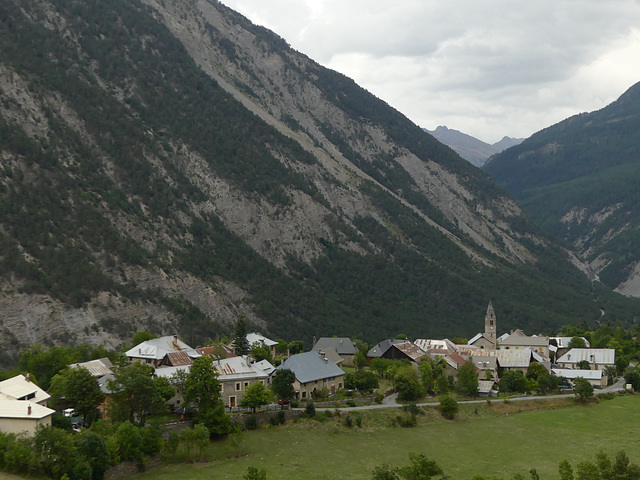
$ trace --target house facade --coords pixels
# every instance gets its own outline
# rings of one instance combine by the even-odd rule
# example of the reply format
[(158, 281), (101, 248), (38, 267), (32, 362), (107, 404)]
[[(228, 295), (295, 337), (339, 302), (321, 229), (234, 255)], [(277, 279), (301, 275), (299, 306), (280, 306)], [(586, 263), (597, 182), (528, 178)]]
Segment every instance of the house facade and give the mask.
[(35, 435), (36, 429), (40, 426), (51, 426), (52, 422), (52, 416), (55, 412), (54, 410), (30, 400), (17, 400), (0, 394), (0, 431), (7, 433), (23, 434), (26, 436), (31, 437)]

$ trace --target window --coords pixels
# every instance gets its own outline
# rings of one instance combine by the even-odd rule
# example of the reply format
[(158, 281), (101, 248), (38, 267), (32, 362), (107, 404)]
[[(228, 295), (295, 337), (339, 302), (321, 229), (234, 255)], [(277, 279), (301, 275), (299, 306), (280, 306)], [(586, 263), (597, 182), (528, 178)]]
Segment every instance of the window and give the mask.
[(302, 393), (302, 398), (306, 398), (307, 393), (308, 392), (304, 391)]
[(249, 383), (248, 382), (244, 382), (244, 386), (245, 388), (248, 387)]
[(239, 383), (236, 383), (236, 391), (241, 391), (241, 383), (237, 382)]

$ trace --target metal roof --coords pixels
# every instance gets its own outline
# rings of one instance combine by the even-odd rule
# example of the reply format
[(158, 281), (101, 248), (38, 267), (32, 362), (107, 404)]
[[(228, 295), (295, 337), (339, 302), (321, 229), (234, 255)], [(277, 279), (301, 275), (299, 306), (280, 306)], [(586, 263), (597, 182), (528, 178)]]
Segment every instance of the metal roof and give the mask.
[(297, 380), (301, 383), (306, 383), (323, 379), (341, 376), (346, 373), (334, 363), (327, 359), (324, 359), (316, 352), (311, 351), (294, 355), (281, 364), (276, 370), (281, 369), (289, 369), (294, 373)]
[(7, 398), (6, 396), (0, 395), (0, 418), (27, 419), (31, 419), (36, 420), (45, 418), (56, 412), (53, 409), (40, 405), (30, 400), (18, 400)]
[(549, 346), (549, 337), (528, 336), (521, 334), (515, 334), (515, 333), (505, 338), (500, 341), (500, 347), (507, 346)]
[(219, 376), (218, 381), (226, 381), (242, 379), (262, 379), (268, 377), (268, 373), (262, 370), (259, 370), (250, 365), (245, 357), (237, 356), (238, 357), (226, 358), (228, 359), (215, 360), (212, 364)]
[(528, 368), (530, 364), (532, 351), (526, 347), (522, 349), (514, 350), (498, 350), (497, 353), (498, 363), (500, 367), (507, 368)]
[(426, 352), (429, 351), (439, 350), (448, 351), (456, 351), (457, 347), (454, 343), (447, 339), (440, 340), (434, 339), (416, 339), (413, 343)]
[(555, 363), (563, 363), (574, 364), (585, 360), (592, 364), (605, 365), (615, 365), (615, 349), (601, 349), (579, 348), (573, 348), (559, 358)]
[(415, 362), (419, 362), (421, 358), (425, 356), (426, 353), (420, 348), (411, 342), (407, 340), (397, 344), (392, 345), (392, 347), (400, 351), (408, 357)]
[(178, 366), (190, 365), (194, 362), (192, 358), (186, 351), (181, 351), (179, 352), (171, 352), (166, 354), (162, 361), (164, 365), (165, 364), (173, 366)]
[[(568, 348), (571, 341), (574, 337), (550, 337), (550, 340), (555, 340), (558, 348)], [(578, 337), (581, 338), (585, 343), (586, 347), (590, 347), (590, 344), (588, 340), (584, 337)]]
[(479, 380), (478, 383), (478, 393), (490, 393), (494, 385), (494, 382), (489, 380)]
[(603, 370), (588, 370), (570, 369), (566, 369), (552, 368), (552, 371), (556, 376), (569, 379), (584, 378), (588, 380), (601, 380), (603, 375)]
[(0, 393), (17, 400), (29, 400), (35, 403), (40, 403), (48, 400), (51, 396), (45, 391), (32, 382), (23, 375), (20, 374), (16, 376), (0, 382)]
[(266, 337), (257, 332), (246, 334), (246, 338), (250, 346), (256, 343), (262, 343), (268, 347), (270, 347), (278, 344), (279, 343)]
[(193, 359), (201, 356), (197, 351), (180, 340), (177, 335), (171, 335), (145, 341), (129, 350), (124, 354), (130, 358), (138, 358), (161, 361), (167, 353), (183, 351), (187, 352)]
[(495, 370), (497, 367), (497, 362), (498, 360), (496, 356), (488, 356), (485, 355), (481, 356), (471, 356), (471, 362), (477, 369), (482, 370)]
[(93, 360), (81, 363), (75, 363), (68, 366), (71, 368), (84, 368), (88, 370), (92, 376), (97, 377), (101, 377), (110, 374), (114, 374), (110, 367), (114, 367), (112, 363), (107, 357), (95, 360)]
[(340, 355), (355, 355), (358, 351), (355, 343), (346, 337), (320, 337), (317, 341), (312, 350), (317, 352), (326, 350), (328, 348), (332, 348)]

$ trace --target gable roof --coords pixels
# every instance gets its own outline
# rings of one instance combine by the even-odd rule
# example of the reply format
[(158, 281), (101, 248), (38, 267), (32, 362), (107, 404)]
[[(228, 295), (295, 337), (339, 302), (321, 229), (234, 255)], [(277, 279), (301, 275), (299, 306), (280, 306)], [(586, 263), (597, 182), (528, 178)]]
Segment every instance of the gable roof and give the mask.
[(393, 344), (392, 347), (398, 350), (415, 362), (419, 362), (421, 358), (425, 356), (425, 352), (417, 346), (410, 341), (407, 340), (397, 344)]
[(589, 380), (601, 380), (603, 375), (603, 370), (590, 370), (572, 369), (568, 369), (552, 368), (552, 373), (559, 377), (573, 380), (577, 378), (583, 378)]
[(498, 360), (497, 356), (489, 356), (484, 355), (480, 356), (471, 356), (471, 362), (475, 368), (481, 370), (495, 370), (497, 367)]
[(111, 369), (113, 365), (109, 358), (105, 357), (104, 358), (88, 361), (86, 362), (70, 364), (68, 368), (84, 368), (88, 370), (91, 375), (98, 378), (113, 373)]
[(519, 332), (515, 332), (500, 341), (500, 345), (501, 347), (505, 345), (514, 346), (549, 346), (549, 338), (541, 336), (527, 336)]
[(471, 346), (479, 340), (483, 338), (488, 342), (492, 344), (496, 343), (494, 342), (491, 339), (485, 335), (485, 333), (478, 333), (472, 338), (467, 342), (467, 345)]
[(246, 334), (246, 338), (248, 342), (249, 346), (251, 346), (255, 343), (262, 343), (268, 347), (276, 346), (279, 343), (268, 338), (257, 332)]
[(241, 356), (233, 357), (214, 361), (212, 365), (218, 374), (218, 381), (226, 381), (248, 379), (266, 378), (270, 375), (266, 371), (257, 369), (250, 365), (246, 358)]
[(252, 364), (252, 367), (256, 370), (260, 372), (263, 372), (269, 375), (275, 371), (275, 367), (267, 360), (266, 359), (259, 362)]
[(0, 418), (22, 419), (39, 420), (54, 414), (54, 410), (29, 400), (16, 400), (0, 394)]
[(573, 348), (557, 359), (556, 363), (565, 363), (574, 364), (585, 360), (592, 364), (603, 365), (615, 365), (615, 349), (601, 349), (579, 348)]
[(153, 339), (143, 342), (128, 350), (125, 354), (128, 358), (136, 358), (160, 361), (169, 353), (184, 351), (193, 358), (201, 356), (197, 351), (179, 339), (176, 334)]
[(229, 358), (237, 356), (229, 346), (222, 343), (220, 343), (218, 347), (213, 346), (203, 347), (197, 348), (196, 351), (202, 356), (211, 356), (217, 348), (220, 346), (225, 353), (225, 358)]
[(526, 347), (522, 349), (514, 350), (501, 350), (497, 351), (498, 363), (500, 367), (507, 368), (528, 368), (530, 364), (532, 355), (532, 351)]
[(432, 339), (416, 339), (413, 343), (426, 352), (435, 353), (436, 350), (445, 352), (448, 351), (456, 351), (457, 347), (454, 343), (447, 339), (440, 340)]
[(400, 343), (405, 342), (405, 340), (391, 339), (385, 339), (377, 344), (373, 347), (367, 352), (367, 357), (373, 358), (377, 358), (381, 357), (394, 345)]
[(10, 399), (19, 400), (28, 400), (34, 403), (41, 403), (52, 397), (45, 391), (30, 381), (29, 377), (20, 374), (18, 375), (0, 382), (0, 392)]
[(276, 370), (283, 369), (288, 369), (293, 372), (297, 380), (301, 383), (306, 383), (323, 379), (345, 375), (345, 372), (334, 363), (327, 359), (323, 359), (317, 352), (311, 351), (294, 355), (283, 362)]
[(340, 355), (354, 355), (359, 351), (355, 343), (346, 337), (320, 337), (311, 350), (317, 352), (332, 348)]
[(179, 366), (190, 365), (194, 362), (192, 358), (186, 351), (181, 351), (177, 352), (171, 352), (166, 354), (162, 361), (162, 365)]
[(490, 393), (493, 388), (494, 384), (494, 382), (490, 380), (478, 380), (478, 393)]
[(330, 347), (317, 352), (321, 354), (321, 356), (322, 356), (333, 362), (337, 365), (340, 365), (344, 360), (335, 350), (334, 348)]

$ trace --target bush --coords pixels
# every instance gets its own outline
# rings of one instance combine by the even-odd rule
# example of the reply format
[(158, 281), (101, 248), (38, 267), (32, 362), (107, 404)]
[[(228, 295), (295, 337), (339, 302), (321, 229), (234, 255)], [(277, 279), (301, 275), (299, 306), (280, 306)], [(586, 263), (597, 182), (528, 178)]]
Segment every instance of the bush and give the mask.
[(258, 425), (257, 422), (257, 417), (253, 415), (252, 415), (245, 420), (245, 428), (248, 430), (256, 430)]
[(349, 399), (348, 401), (347, 399), (346, 405), (349, 407), (355, 407), (356, 405), (355, 401), (353, 399)]
[(393, 423), (405, 428), (409, 428), (417, 426), (417, 419), (416, 415), (409, 413), (404, 413), (396, 416)]
[(280, 425), (285, 423), (286, 421), (285, 411), (278, 411), (275, 415), (270, 418), (270, 424), (274, 426)]
[(344, 422), (346, 427), (351, 428), (353, 425), (353, 421), (351, 415), (347, 415), (346, 419), (345, 417), (345, 422)]
[(418, 415), (422, 413), (422, 410), (415, 403), (412, 403), (404, 405), (404, 411), (414, 415)]
[(310, 417), (308, 418), (313, 417), (316, 415), (316, 411), (315, 406), (313, 402), (309, 402), (305, 407), (305, 416)]
[(453, 397), (449, 396), (445, 396), (440, 399), (440, 410), (443, 417), (450, 420), (454, 419), (459, 409), (458, 403)]
[(384, 399), (384, 395), (381, 393), (379, 392), (375, 394), (374, 399), (377, 404), (381, 404), (382, 403)]
[(360, 428), (361, 426), (362, 428), (362, 416), (358, 414), (359, 415), (355, 415), (356, 422), (356, 426)]

